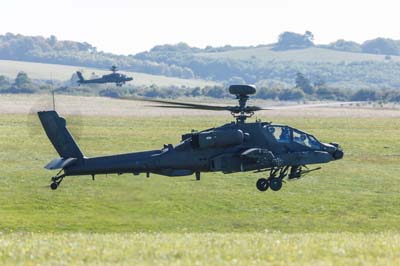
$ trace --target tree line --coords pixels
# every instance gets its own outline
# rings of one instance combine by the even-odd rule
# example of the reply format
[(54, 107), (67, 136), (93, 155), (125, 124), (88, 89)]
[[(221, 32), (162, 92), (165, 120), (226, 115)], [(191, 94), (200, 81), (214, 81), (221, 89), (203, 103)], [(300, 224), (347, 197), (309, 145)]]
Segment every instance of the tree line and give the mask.
[[(16, 75), (15, 79), (10, 79), (4, 76), (0, 75), (0, 94), (37, 93), (46, 93), (52, 90), (62, 94), (83, 95), (94, 95), (118, 98), (124, 96), (135, 96), (151, 98), (167, 98), (171, 99), (183, 97), (188, 97), (197, 98), (206, 97), (220, 99), (233, 97), (227, 90), (228, 84), (224, 86), (189, 87), (181, 86), (173, 86), (159, 87), (155, 85), (145, 86), (126, 85), (122, 88), (108, 85), (96, 84), (77, 86), (68, 82), (60, 82), (37, 80), (30, 79), (27, 73), (21, 71)], [(296, 86), (288, 88), (279, 83), (271, 83), (266, 86), (262, 86), (258, 87), (254, 98), (269, 100), (292, 101), (317, 100), (344, 101), (368, 101), (391, 102), (400, 102), (400, 90), (392, 89), (384, 89), (378, 90), (361, 88), (350, 90), (334, 88), (329, 86), (322, 80), (312, 81), (302, 73), (298, 72), (294, 78)]]
[(340, 39), (327, 45), (315, 45), (313, 41), (314, 37), (313, 32), (307, 31), (303, 34), (292, 32), (284, 32), (279, 35), (278, 42), (274, 46), (273, 50), (285, 50), (306, 48), (314, 46), (323, 48), (327, 48), (335, 50), (342, 51), (360, 53), (376, 54), (387, 55), (400, 55), (400, 40), (395, 40), (388, 38), (384, 38), (380, 37), (373, 39), (364, 41), (362, 44), (352, 41), (347, 41), (343, 39)]
[(180, 43), (173, 45), (159, 45), (146, 52), (125, 56), (102, 52), (89, 43), (58, 40), (54, 35), (47, 38), (39, 36), (26, 36), (8, 33), (0, 36), (0, 59), (18, 60), (102, 68), (108, 68), (112, 65), (117, 65), (120, 69), (159, 75), (171, 76), (183, 78), (198, 78), (223, 82), (243, 81), (245, 83), (260, 84), (270, 81), (279, 81), (287, 88), (293, 87), (293, 77), (297, 72), (301, 72), (315, 79), (320, 79), (339, 88), (349, 89), (354, 88), (375, 89), (400, 87), (400, 62), (391, 60), (391, 56), (400, 55), (400, 48), (399, 41), (390, 39), (378, 38), (360, 44), (351, 41), (339, 40), (328, 45), (315, 45), (313, 41), (314, 36), (312, 32), (307, 31), (303, 34), (291, 32), (284, 32), (280, 34), (276, 43), (271, 45), (272, 49), (281, 51), (293, 49), (301, 49), (314, 46), (343, 51), (362, 53), (381, 54), (385, 60), (377, 61), (357, 61), (345, 60), (338, 62), (303, 61), (261, 60), (257, 57), (244, 60), (207, 56), (202, 55), (245, 49), (253, 47), (235, 47), (227, 45), (222, 47), (214, 47), (208, 46), (203, 49), (189, 46), (185, 43)]

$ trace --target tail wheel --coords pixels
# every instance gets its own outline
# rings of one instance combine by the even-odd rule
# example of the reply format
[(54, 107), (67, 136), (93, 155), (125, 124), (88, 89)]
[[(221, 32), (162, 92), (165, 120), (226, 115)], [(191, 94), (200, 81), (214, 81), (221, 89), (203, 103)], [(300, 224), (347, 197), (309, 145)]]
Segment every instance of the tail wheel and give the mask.
[(52, 190), (56, 190), (57, 189), (59, 184), (57, 183), (59, 182), (52, 182), (50, 186), (50, 187)]
[(263, 191), (263, 192), (267, 190), (269, 186), (269, 184), (268, 180), (264, 178), (261, 178), (257, 180), (256, 186), (259, 191)]

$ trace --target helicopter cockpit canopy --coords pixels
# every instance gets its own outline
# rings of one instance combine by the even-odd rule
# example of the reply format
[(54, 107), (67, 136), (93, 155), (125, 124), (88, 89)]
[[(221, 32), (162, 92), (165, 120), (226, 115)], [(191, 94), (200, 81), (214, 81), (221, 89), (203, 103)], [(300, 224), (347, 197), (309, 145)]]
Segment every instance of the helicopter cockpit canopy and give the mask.
[(312, 149), (320, 149), (321, 145), (319, 141), (313, 136), (304, 132), (287, 126), (275, 125), (268, 125), (270, 126), (266, 126), (266, 130), (273, 135), (277, 142), (282, 143), (289, 143), (294, 142)]

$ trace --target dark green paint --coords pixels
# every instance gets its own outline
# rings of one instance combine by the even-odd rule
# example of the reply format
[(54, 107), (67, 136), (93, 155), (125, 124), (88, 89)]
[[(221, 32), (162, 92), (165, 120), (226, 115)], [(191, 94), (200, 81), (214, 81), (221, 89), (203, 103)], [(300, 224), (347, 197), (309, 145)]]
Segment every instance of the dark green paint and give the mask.
[[(321, 143), (313, 136), (294, 128), (284, 125), (277, 125), (267, 122), (258, 121), (246, 123), (246, 119), (252, 116), (254, 111), (262, 109), (255, 106), (246, 106), (248, 95), (255, 92), (255, 88), (247, 85), (235, 85), (230, 88), (231, 93), (234, 93), (239, 101), (239, 106), (231, 107), (218, 107), (222, 110), (230, 110), (237, 121), (214, 128), (182, 135), (182, 141), (176, 145), (169, 144), (158, 150), (106, 156), (86, 158), (81, 151), (66, 127), (66, 121), (54, 111), (38, 112), (39, 117), (47, 135), (61, 158), (54, 160), (47, 165), (46, 169), (62, 169), (64, 173), (53, 178), (52, 189), (56, 189), (65, 176), (91, 175), (116, 173), (121, 174), (130, 173), (136, 175), (143, 173), (149, 174), (153, 173), (168, 176), (184, 176), (196, 173), (196, 179), (200, 179), (200, 172), (218, 172), (229, 173), (249, 171), (270, 172), (266, 182), (257, 182), (257, 188), (264, 192), (270, 183), (272, 190), (280, 190), (284, 177), (293, 178), (299, 178), (312, 170), (303, 169), (304, 165), (325, 163), (343, 158), (343, 151), (337, 143)], [(198, 105), (182, 104), (184, 108), (193, 108), (200, 109), (215, 108), (205, 105)]]

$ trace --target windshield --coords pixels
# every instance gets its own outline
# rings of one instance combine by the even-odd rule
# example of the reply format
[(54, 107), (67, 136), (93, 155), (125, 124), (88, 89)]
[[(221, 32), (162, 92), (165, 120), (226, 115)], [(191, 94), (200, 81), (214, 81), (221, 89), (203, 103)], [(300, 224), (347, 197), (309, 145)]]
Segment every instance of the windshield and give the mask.
[(314, 149), (318, 149), (320, 148), (320, 144), (319, 143), (314, 137), (303, 132), (297, 130), (293, 130), (293, 141), (297, 143)]
[(313, 149), (319, 149), (320, 147), (320, 142), (314, 137), (313, 136), (298, 130), (285, 126), (270, 125), (266, 127), (267, 131), (272, 134), (277, 141), (281, 143), (287, 143), (294, 142), (304, 146), (306, 146)]
[(291, 140), (291, 131), (289, 127), (281, 126), (271, 126), (267, 127), (267, 129), (275, 138), (278, 142), (289, 143)]

